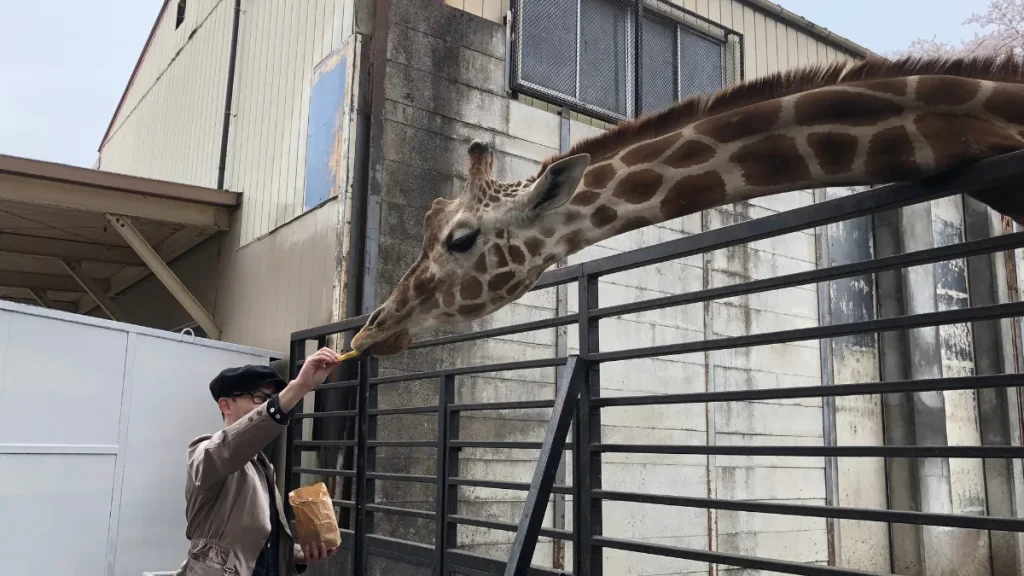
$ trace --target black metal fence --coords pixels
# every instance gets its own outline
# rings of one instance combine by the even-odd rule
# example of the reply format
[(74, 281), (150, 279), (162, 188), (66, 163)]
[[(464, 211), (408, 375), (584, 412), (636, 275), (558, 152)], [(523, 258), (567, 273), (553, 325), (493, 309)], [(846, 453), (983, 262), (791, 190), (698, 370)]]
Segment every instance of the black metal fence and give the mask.
[[(1014, 153), (926, 182), (889, 185), (629, 252), (549, 271), (542, 276), (535, 290), (576, 284), (580, 311), (538, 321), (421, 341), (416, 350), (564, 326), (578, 326), (579, 354), (490, 365), (454, 367), (415, 373), (380, 375), (377, 358), (364, 357), (343, 366), (337, 380), (326, 383), (317, 390), (317, 403), (336, 391), (352, 393), (347, 409), (299, 413), (289, 431), (288, 488), (295, 488), (302, 474), (327, 479), (336, 492), (345, 549), (332, 563), (311, 572), (315, 574), (485, 575), (490, 574), (603, 574), (603, 551), (617, 550), (732, 567), (811, 575), (866, 573), (834, 565), (826, 566), (604, 536), (604, 502), (621, 502), (751, 513), (1024, 533), (1024, 522), (1021, 518), (929, 513), (917, 511), (789, 504), (608, 490), (602, 486), (602, 456), (607, 453), (910, 459), (930, 458), (1013, 459), (1024, 457), (1024, 447), (1014, 445), (958, 446), (887, 445), (883, 446), (678, 445), (606, 443), (602, 437), (601, 413), (611, 407), (662, 406), (803, 398), (822, 399), (862, 395), (1010, 388), (1024, 385), (1024, 375), (1019, 373), (830, 385), (655, 395), (601, 396), (601, 365), (623, 360), (889, 332), (958, 323), (1018, 317), (1024, 314), (1024, 303), (1016, 301), (927, 313), (603, 352), (597, 327), (602, 319), (953, 260), (1024, 247), (1024, 233), (1014, 233), (620, 305), (600, 307), (597, 280), (606, 275), (870, 215), (991, 186), (1024, 182), (1024, 153)], [(456, 381), (465, 376), (541, 368), (560, 369), (554, 399), (470, 404), (456, 402)], [(460, 435), (460, 416), (472, 412), (516, 409), (552, 409), (543, 443), (464, 439)], [(471, 448), (540, 450), (532, 483), (514, 482), (504, 478), (464, 478), (459, 451)], [(527, 494), (519, 524), (473, 517), (460, 510), (458, 489), (469, 487), (519, 491)], [(490, 558), (458, 549), (458, 526), (472, 526), (517, 533), (507, 558)], [(431, 475), (382, 472), (377, 467), (378, 451), (398, 447), (430, 451), (435, 470)], [(382, 439), (381, 417), (415, 414), (436, 417), (436, 440)], [(379, 408), (378, 390), (408, 382), (436, 383), (436, 404)], [(313, 344), (324, 345), (330, 335), (352, 335), (366, 320), (361, 317), (292, 334), (292, 359), (302, 359)], [(434, 502), (421, 509), (381, 504), (377, 499), (378, 489), (390, 483), (430, 485)], [(528, 567), (540, 537), (572, 542), (572, 569)], [(384, 536), (375, 528), (384, 517), (433, 524), (433, 544)], [(542, 519), (552, 494), (572, 495), (572, 529), (543, 528)], [(343, 423), (329, 440), (306, 440), (305, 421)], [(555, 482), (563, 449), (572, 452), (572, 472), (565, 484)], [(324, 467), (302, 467), (301, 454), (333, 452)]]
[(743, 34), (664, 0), (514, 0), (512, 4), (511, 53), (512, 89), (612, 123), (657, 110), (695, 93), (714, 93), (743, 78)]

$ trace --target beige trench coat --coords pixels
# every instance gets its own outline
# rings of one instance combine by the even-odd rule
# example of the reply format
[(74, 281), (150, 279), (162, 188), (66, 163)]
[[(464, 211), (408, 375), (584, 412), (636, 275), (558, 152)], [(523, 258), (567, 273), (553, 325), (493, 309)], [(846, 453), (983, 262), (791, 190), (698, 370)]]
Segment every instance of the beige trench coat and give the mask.
[[(269, 508), (268, 480), (264, 479), (260, 463), (268, 473), (269, 484), (276, 491), (274, 467), (260, 451), (286, 428), (268, 414), (268, 407), (277, 402), (267, 402), (233, 424), (211, 435), (201, 436), (190, 442), (187, 453), (186, 511), (186, 537), (191, 541), (187, 557), (177, 572), (176, 576), (251, 576), (256, 561), (271, 531)], [(282, 506), (282, 499), (278, 491), (276, 499), (282, 541), (279, 556), (281, 563), (279, 575), (294, 576), (301, 573), (294, 562), (296, 546)]]

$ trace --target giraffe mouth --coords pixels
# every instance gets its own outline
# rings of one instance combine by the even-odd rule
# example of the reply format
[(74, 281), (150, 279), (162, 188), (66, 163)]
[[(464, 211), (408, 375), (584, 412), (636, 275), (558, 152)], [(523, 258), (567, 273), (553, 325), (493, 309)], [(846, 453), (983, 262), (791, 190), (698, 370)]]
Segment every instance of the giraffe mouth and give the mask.
[(380, 339), (376, 339), (372, 331), (368, 334), (365, 329), (356, 334), (352, 341), (352, 346), (354, 350), (363, 351), (367, 350), (375, 356), (380, 357), (394, 355), (402, 352), (409, 348), (412, 343), (412, 338), (409, 332), (404, 329), (400, 330)]

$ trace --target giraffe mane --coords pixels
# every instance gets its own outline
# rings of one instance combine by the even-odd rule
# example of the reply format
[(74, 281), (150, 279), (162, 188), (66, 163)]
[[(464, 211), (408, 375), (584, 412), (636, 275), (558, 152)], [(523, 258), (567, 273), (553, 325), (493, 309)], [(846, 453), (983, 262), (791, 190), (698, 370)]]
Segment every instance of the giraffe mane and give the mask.
[(597, 163), (614, 154), (624, 146), (637, 142), (656, 138), (683, 128), (700, 120), (759, 102), (771, 100), (818, 88), (854, 82), (922, 75), (948, 75), (983, 80), (1017, 83), (1024, 83), (1024, 60), (1010, 55), (987, 54), (976, 56), (953, 58), (908, 56), (893, 60), (873, 56), (863, 60), (848, 59), (824, 65), (815, 65), (774, 73), (733, 85), (715, 93), (691, 95), (660, 111), (622, 122), (602, 134), (580, 140), (567, 151), (551, 156), (543, 162), (538, 171), (538, 176), (555, 161), (582, 153), (590, 153), (592, 163)]

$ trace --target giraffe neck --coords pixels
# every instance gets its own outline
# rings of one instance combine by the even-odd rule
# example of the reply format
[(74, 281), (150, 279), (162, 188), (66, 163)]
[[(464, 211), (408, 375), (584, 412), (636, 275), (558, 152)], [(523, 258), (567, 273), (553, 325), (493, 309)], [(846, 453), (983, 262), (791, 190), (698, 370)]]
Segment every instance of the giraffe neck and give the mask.
[(1024, 91), (1020, 86), (946, 76), (930, 76), (868, 81), (818, 89), (755, 104), (713, 116), (657, 138), (625, 146), (590, 165), (572, 199), (541, 222), (540, 233), (555, 240), (554, 250), (562, 257), (616, 235), (725, 204), (763, 196), (816, 187), (867, 185), (915, 179), (967, 162), (1024, 148), (1024, 101)]

